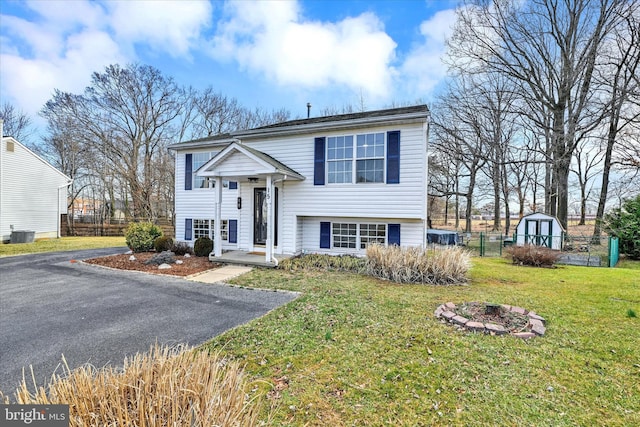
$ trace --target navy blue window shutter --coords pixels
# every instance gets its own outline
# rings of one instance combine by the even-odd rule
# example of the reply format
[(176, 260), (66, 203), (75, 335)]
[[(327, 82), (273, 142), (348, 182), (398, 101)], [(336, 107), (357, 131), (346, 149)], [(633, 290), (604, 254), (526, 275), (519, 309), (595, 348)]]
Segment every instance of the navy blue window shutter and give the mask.
[(185, 240), (189, 241), (192, 240), (192, 219), (187, 218), (186, 220), (185, 218)]
[(230, 219), (228, 223), (229, 230), (228, 231), (228, 239), (229, 243), (237, 243), (237, 220), (233, 219)]
[(185, 155), (185, 177), (184, 175), (185, 183), (185, 190), (192, 190), (192, 155), (193, 154), (189, 153)]
[(387, 134), (387, 184), (398, 184), (400, 181), (400, 131), (389, 131)]
[(400, 224), (388, 224), (388, 244), (391, 245), (400, 245)]
[(315, 138), (314, 151), (314, 185), (325, 185), (325, 137), (319, 137)]
[(330, 222), (321, 222), (320, 225), (320, 248), (324, 248), (329, 249), (331, 244), (331, 226)]
[(232, 189), (237, 189), (238, 187), (238, 183), (235, 181), (230, 181), (229, 183), (229, 187), (227, 188)]

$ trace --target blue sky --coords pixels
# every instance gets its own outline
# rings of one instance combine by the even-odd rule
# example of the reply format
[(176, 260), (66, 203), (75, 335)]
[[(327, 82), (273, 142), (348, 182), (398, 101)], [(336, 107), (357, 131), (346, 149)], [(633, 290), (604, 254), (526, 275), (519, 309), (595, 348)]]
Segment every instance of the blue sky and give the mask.
[(359, 106), (362, 99), (367, 109), (382, 108), (391, 104), (431, 100), (445, 76), (446, 68), (440, 60), (445, 50), (444, 42), (455, 20), (455, 1), (440, 0), (356, 1), (321, 0), (289, 1), (179, 1), (161, 0), (108, 1), (54, 0), (22, 1), (0, 0), (0, 97), (33, 117), (56, 89), (80, 94), (90, 82), (91, 72), (102, 71), (108, 64), (137, 62), (152, 65), (182, 84), (202, 88), (210, 86), (250, 108), (288, 109), (294, 117), (306, 115), (306, 103), (311, 102), (316, 111), (326, 107)]

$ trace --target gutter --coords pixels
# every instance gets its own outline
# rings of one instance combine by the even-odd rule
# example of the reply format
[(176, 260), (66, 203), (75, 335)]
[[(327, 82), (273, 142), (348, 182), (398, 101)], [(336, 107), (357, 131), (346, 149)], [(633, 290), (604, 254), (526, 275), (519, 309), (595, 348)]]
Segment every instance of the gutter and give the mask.
[(292, 135), (290, 134), (313, 133), (327, 128), (334, 129), (341, 129), (356, 128), (365, 125), (379, 124), (383, 125), (413, 123), (419, 122), (428, 121), (429, 116), (428, 112), (419, 112), (400, 115), (374, 117), (369, 117), (358, 119), (322, 122), (289, 126), (285, 126), (278, 128), (257, 129), (253, 130), (236, 132), (231, 135), (235, 137), (240, 137), (244, 139), (251, 138), (256, 138), (265, 136)]

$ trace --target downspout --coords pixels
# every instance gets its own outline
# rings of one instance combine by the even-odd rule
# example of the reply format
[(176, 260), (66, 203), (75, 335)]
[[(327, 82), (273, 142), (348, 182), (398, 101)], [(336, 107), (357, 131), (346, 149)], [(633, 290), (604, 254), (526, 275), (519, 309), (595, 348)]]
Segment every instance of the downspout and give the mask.
[[(278, 268), (279, 262), (275, 256), (273, 249), (271, 252), (271, 260), (274, 264), (276, 268), (277, 266)], [(273, 181), (272, 184), (273, 189), (275, 189), (275, 185), (278, 183), (283, 182), (287, 179), (287, 175), (285, 174), (281, 179)], [(284, 187), (283, 185), (283, 189), (281, 197), (284, 195)], [(275, 194), (275, 190), (271, 193)], [(279, 203), (280, 206), (283, 203)]]
[(59, 186), (57, 190), (58, 192), (57, 197), (58, 195), (57, 208), (57, 238), (61, 238), (61, 223), (60, 218), (61, 214), (60, 205), (60, 190), (69, 186), (73, 183), (73, 180), (70, 180), (70, 181), (63, 185)]

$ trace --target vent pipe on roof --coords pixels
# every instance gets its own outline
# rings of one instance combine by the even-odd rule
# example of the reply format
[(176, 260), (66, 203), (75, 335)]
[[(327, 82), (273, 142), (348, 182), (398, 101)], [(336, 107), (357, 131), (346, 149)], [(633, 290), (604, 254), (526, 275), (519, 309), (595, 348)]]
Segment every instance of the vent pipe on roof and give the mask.
[(307, 118), (310, 118), (311, 103), (308, 102), (307, 105)]

